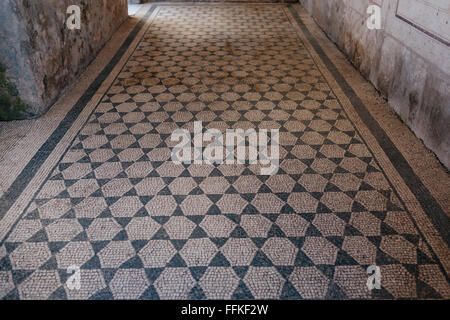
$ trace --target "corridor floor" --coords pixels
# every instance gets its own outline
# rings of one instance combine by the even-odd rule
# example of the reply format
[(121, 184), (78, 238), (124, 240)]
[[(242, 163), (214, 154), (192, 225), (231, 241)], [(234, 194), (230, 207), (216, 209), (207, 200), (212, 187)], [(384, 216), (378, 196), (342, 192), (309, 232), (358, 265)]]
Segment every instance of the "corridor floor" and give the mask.
[[(341, 299), (450, 298), (448, 236), (448, 207), (441, 207), (424, 185), (415, 189), (416, 180), (395, 171), (410, 167), (401, 156), (393, 165), (389, 155), (402, 154), (377, 124), (335, 66), (330, 63), (299, 15), (299, 6), (250, 4), (159, 4), (144, 6), (139, 22), (115, 56), (64, 118), (8, 190), (3, 190), (0, 208), (0, 298), (10, 299)], [(202, 121), (204, 128), (231, 129), (280, 129), (280, 169), (275, 175), (261, 175), (258, 164), (175, 164), (171, 159), (173, 131), (182, 127), (193, 133), (194, 121)], [(380, 267), (381, 289), (368, 290), (368, 269), (371, 265)], [(80, 268), (81, 288), (70, 289), (66, 282)], [(112, 83), (104, 92), (98, 91), (109, 76)], [(426, 205), (422, 200), (424, 193), (429, 195)]]

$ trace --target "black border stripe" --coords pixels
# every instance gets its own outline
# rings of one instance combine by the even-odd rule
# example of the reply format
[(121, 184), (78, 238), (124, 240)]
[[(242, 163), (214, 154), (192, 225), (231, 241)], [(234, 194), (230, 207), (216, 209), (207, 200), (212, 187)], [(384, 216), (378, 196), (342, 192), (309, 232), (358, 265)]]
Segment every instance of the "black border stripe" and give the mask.
[(450, 248), (450, 219), (449, 217), (417, 176), (402, 154), (366, 108), (364, 104), (358, 96), (347, 82), (327, 55), (303, 22), (293, 6), (289, 5), (288, 6), (295, 20), (310, 43), (323, 62), (351, 103), (361, 119), (368, 128), (388, 157), (409, 188), (421, 205), (423, 209), (445, 242)]
[(139, 22), (128, 36), (114, 56), (91, 84), (72, 108), (47, 140), (36, 153), (17, 177), (12, 184), (0, 199), (0, 221), (6, 214), (19, 197), (57, 145), (71, 127), (74, 122), (79, 116), (82, 111), (124, 55), (155, 9), (157, 7), (153, 5)]

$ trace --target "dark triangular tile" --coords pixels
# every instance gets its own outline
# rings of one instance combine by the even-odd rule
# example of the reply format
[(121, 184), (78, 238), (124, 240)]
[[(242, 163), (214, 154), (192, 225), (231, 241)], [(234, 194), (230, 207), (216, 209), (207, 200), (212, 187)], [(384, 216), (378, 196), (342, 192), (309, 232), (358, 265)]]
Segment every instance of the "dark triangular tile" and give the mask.
[(204, 300), (207, 298), (202, 288), (198, 285), (197, 285), (193, 287), (189, 293), (188, 298), (192, 300)]
[(339, 188), (335, 185), (330, 182), (329, 181), (324, 190), (324, 192), (341, 192), (341, 189)]
[(251, 261), (251, 266), (260, 267), (264, 267), (273, 266), (273, 264), (271, 260), (261, 251), (260, 250), (256, 252), (255, 257), (254, 256), (252, 263)]
[(272, 226), (268, 233), (267, 237), (269, 238), (274, 237), (278, 237), (285, 238), (286, 236), (282, 230), (281, 229), (281, 228), (276, 225), (272, 225)]
[(442, 296), (433, 288), (424, 282), (419, 280), (418, 279), (416, 283), (417, 293), (417, 297), (420, 299), (442, 299)]
[(128, 217), (115, 217), (114, 220), (120, 225), (124, 228), (128, 225), (132, 218)]
[(354, 201), (352, 205), (352, 212), (363, 212), (368, 211), (363, 205), (356, 201)]
[(340, 236), (328, 236), (325, 238), (335, 246), (339, 248), (342, 248), (343, 243), (344, 239), (344, 237)]
[(57, 270), (58, 268), (58, 264), (55, 256), (52, 256), (50, 259), (41, 266), (38, 268), (41, 270)]
[(149, 241), (147, 240), (133, 240), (135, 241), (131, 241), (131, 243), (136, 252), (138, 252), (147, 245)]
[(384, 222), (382, 220), (380, 228), (380, 233), (382, 236), (389, 235), (397, 235), (398, 233), (397, 231)]
[(241, 300), (253, 300), (254, 298), (254, 297), (251, 292), (247, 287), (243, 281), (241, 280), (238, 286), (234, 292), (232, 296), (232, 299)]
[(177, 253), (171, 260), (167, 265), (166, 267), (185, 267), (187, 266), (186, 263), (182, 257)]
[(350, 225), (346, 225), (345, 228), (344, 232), (344, 236), (363, 236), (363, 234), (358, 230), (354, 227)]
[(95, 255), (82, 266), (83, 269), (100, 269), (102, 268), (100, 260), (97, 255)]
[(359, 265), (359, 263), (355, 260), (348, 254), (344, 251), (343, 250), (339, 250), (335, 263), (335, 265), (340, 266)]
[(140, 260), (139, 256), (135, 256), (130, 259), (122, 264), (120, 267), (120, 268), (127, 269), (140, 269), (144, 267), (144, 266), (141, 259)]
[(258, 211), (252, 204), (248, 204), (243, 210), (242, 213), (247, 214), (257, 213)]
[(67, 300), (68, 298), (63, 286), (60, 287), (50, 295), (49, 300)]
[(328, 280), (332, 280), (334, 278), (335, 266), (333, 265), (316, 265), (317, 269), (326, 277), (327, 277)]
[(232, 267), (237, 276), (241, 279), (243, 279), (245, 276), (249, 268), (248, 266), (236, 266)]
[(227, 242), (229, 238), (210, 238), (211, 241), (219, 248), (220, 248)]
[(230, 235), (231, 238), (248, 238), (248, 236), (244, 229), (242, 227), (238, 226), (237, 225)]
[(84, 229), (88, 229), (90, 225), (91, 225), (94, 220), (95, 219), (87, 218), (78, 218), (77, 220), (83, 228)]
[(34, 270), (12, 270), (12, 272), (13, 280), (16, 285), (16, 286), (21, 284), (24, 281), (32, 274), (36, 271)]
[(393, 258), (379, 249), (377, 250), (376, 259), (376, 265), (380, 266), (383, 265), (398, 264), (400, 263)]
[(326, 294), (325, 299), (334, 300), (341, 300), (348, 299), (347, 295), (345, 293), (336, 283), (332, 282), (330, 282), (327, 293)]
[(165, 229), (161, 227), (155, 234), (152, 238), (151, 240), (169, 240), (170, 238)]
[(286, 280), (288, 280), (290, 276), (294, 269), (294, 267), (290, 266), (277, 266), (276, 268), (277, 270), (280, 274)]
[(312, 224), (311, 223), (308, 227), (308, 228), (305, 235), (311, 237), (322, 237), (322, 235), (320, 231)]
[(149, 286), (139, 298), (139, 300), (149, 300), (153, 301), (161, 299), (160, 298), (154, 286), (152, 285), (150, 286)]
[(209, 265), (209, 266), (220, 267), (227, 267), (231, 266), (230, 262), (227, 259), (221, 252), (218, 252), (214, 258), (212, 260)]
[(49, 240), (46, 232), (45, 229), (42, 229), (28, 239), (28, 242), (48, 242)]
[(55, 255), (57, 253), (69, 243), (67, 242), (50, 242), (49, 241), (48, 246), (52, 255)]
[(318, 206), (316, 210), (317, 213), (332, 213), (332, 209), (331, 211), (326, 205), (321, 202), (320, 203), (319, 201)]
[(201, 281), (200, 280), (203, 276), (205, 273), (207, 269), (207, 267), (201, 266), (197, 267), (190, 267), (189, 269), (193, 278), (197, 281)]
[(171, 239), (170, 241), (177, 251), (180, 251), (184, 246), (188, 240), (186, 239)]
[(122, 230), (111, 240), (114, 241), (124, 241), (129, 240), (128, 236), (128, 232), (127, 234), (126, 230)]
[(111, 242), (109, 241), (95, 241), (90, 243), (95, 253), (97, 253), (101, 251), (104, 248)]
[(199, 226), (196, 226), (196, 227), (193, 231), (190, 236), (190, 238), (207, 238), (208, 236), (206, 232)]
[(164, 268), (146, 268), (145, 271), (145, 273), (149, 282), (152, 283), (153, 283), (158, 279), (162, 272), (163, 272)]
[(286, 281), (283, 287), (280, 297), (281, 300), (297, 300), (302, 299), (302, 298), (295, 288), (290, 282), (291, 281)]

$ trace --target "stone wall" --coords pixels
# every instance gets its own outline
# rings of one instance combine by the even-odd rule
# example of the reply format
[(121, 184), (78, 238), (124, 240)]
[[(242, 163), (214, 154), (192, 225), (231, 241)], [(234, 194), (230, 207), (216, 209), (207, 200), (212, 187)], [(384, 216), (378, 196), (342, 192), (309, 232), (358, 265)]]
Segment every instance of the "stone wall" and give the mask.
[[(360, 0), (356, 1), (336, 0), (300, 0), (300, 2), (313, 17), (327, 35), (351, 60), (362, 73), (388, 100), (390, 105), (410, 127), (417, 136), (434, 152), (447, 168), (450, 168), (450, 48), (447, 42), (450, 37), (449, 16), (450, 2), (435, 0), (428, 1), (431, 7), (424, 7), (425, 0), (403, 0), (401, 4), (396, 0)], [(381, 30), (370, 30), (366, 24), (368, 18), (367, 7), (375, 2), (382, 7)], [(401, 10), (398, 5), (407, 7), (406, 19)], [(433, 12), (433, 4), (442, 8)]]
[[(85, 69), (117, 29), (127, 18), (127, 0), (3, 0), (0, 9), (0, 60), (6, 66), (8, 76), (16, 86), (23, 101), (29, 105), (33, 113), (37, 115), (44, 113), (56, 100), (66, 88), (72, 84)], [(70, 31), (64, 23), (69, 16), (66, 12), (69, 5), (79, 5), (81, 9), (81, 29)]]

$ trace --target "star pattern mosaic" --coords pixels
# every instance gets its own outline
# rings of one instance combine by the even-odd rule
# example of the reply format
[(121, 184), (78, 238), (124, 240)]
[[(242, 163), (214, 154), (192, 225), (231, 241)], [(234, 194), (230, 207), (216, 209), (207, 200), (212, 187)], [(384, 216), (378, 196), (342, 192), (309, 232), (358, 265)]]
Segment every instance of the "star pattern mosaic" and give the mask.
[[(306, 49), (300, 41), (281, 6), (162, 6), (154, 22), (114, 83), (0, 247), (0, 298), (7, 299), (301, 299), (446, 298), (450, 296), (448, 284), (440, 266), (371, 153), (340, 105)], [(262, 176), (258, 165), (236, 165), (174, 164), (171, 160), (171, 133), (179, 127), (193, 131), (194, 121), (202, 121), (205, 128), (232, 129), (280, 129), (280, 169), (276, 175)], [(382, 276), (382, 289), (369, 291), (366, 286), (370, 264), (380, 266)], [(70, 290), (66, 284), (70, 265), (81, 268), (81, 290)]]

